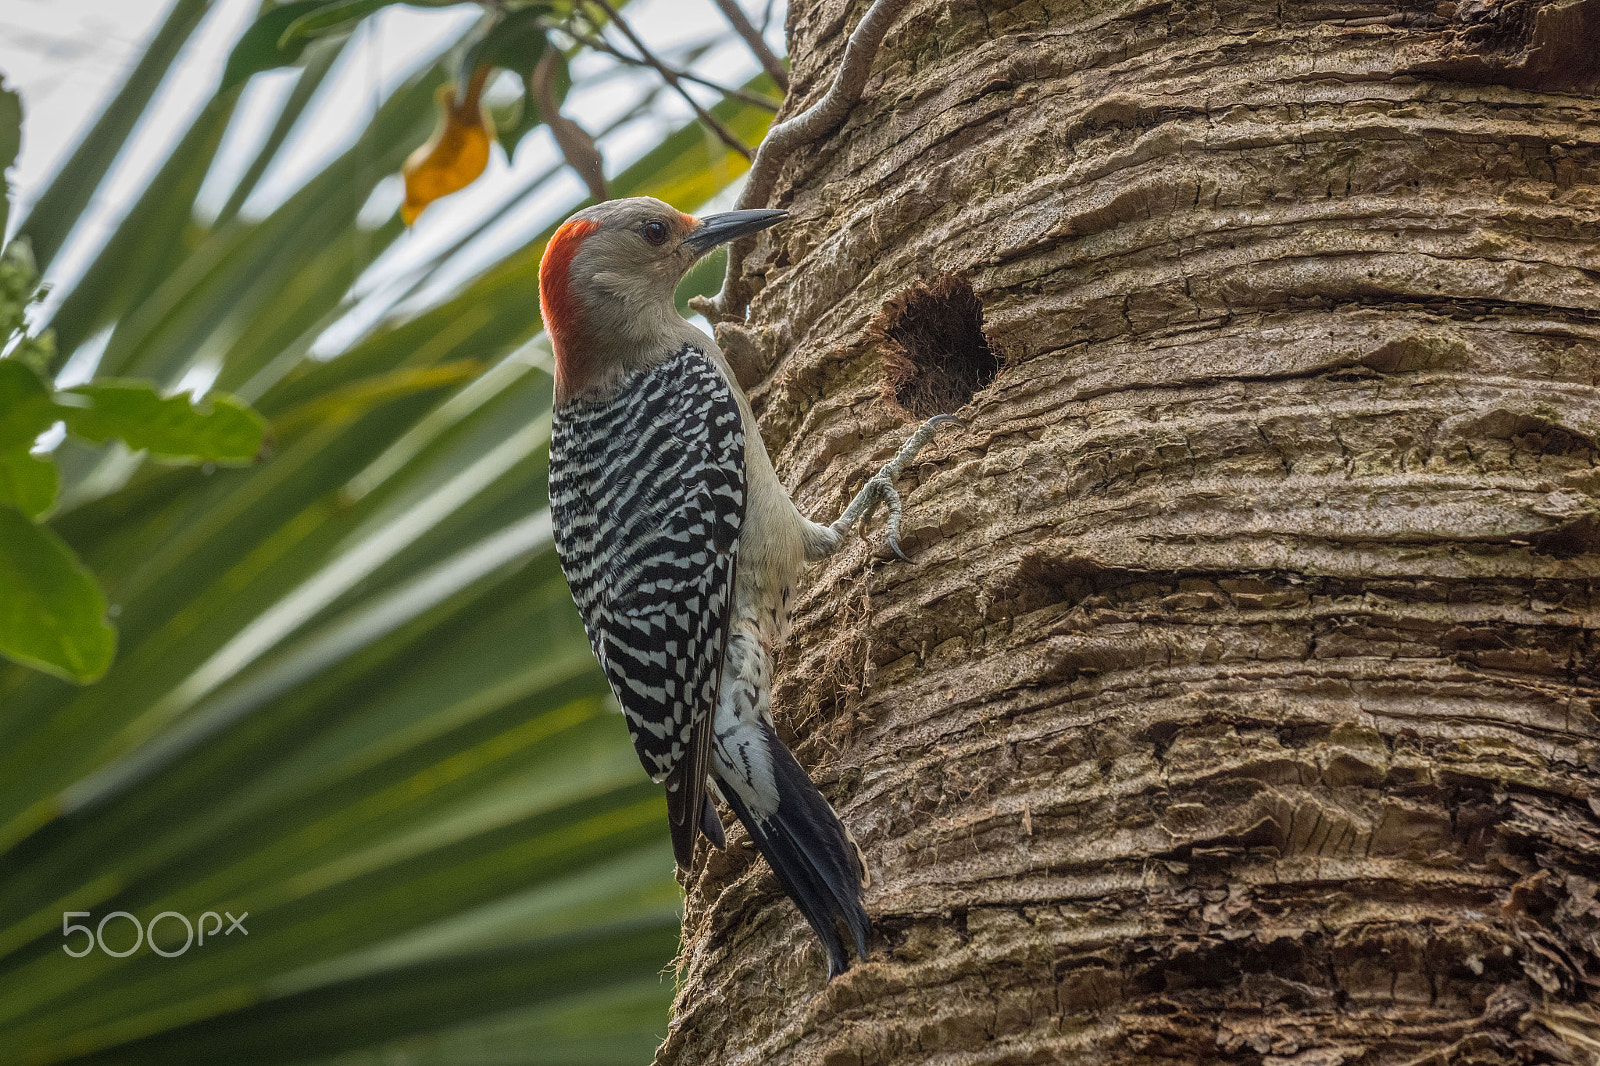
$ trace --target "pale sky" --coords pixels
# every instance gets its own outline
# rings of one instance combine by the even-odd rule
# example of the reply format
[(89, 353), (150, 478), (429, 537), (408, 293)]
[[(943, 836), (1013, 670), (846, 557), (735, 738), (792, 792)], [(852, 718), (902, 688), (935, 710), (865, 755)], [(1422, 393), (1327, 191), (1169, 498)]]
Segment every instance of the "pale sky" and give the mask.
[[(22, 155), (11, 175), (14, 226), (136, 61), (144, 41), (159, 26), (171, 0), (0, 0), (0, 72), (24, 100)], [(346, 148), (370, 116), (379, 97), (479, 15), (475, 4), (443, 8), (390, 7), (366, 23), (309, 110), (316, 120), (298, 129), (245, 208), (247, 215), (269, 212), (327, 160)], [(94, 200), (86, 224), (74, 235), (51, 270), (51, 281), (70, 279), (82, 270), (215, 87), (233, 41), (254, 16), (259, 0), (217, 0)], [(557, 155), (546, 131), (530, 135), (510, 165), (496, 152), (485, 175), (463, 192), (430, 206), (414, 229), (389, 251), (360, 287), (368, 293), (403, 284), (406, 272), (448, 244), (552, 163)], [(246, 165), (293, 79), (289, 71), (258, 74), (247, 88), (201, 199), (201, 211), (219, 209), (233, 177)], [(436, 298), (542, 228), (581, 194), (581, 184), (569, 172), (470, 247), (418, 300)], [(636, 0), (625, 10), (630, 23), (658, 52), (724, 32), (727, 25), (710, 0)], [(683, 101), (664, 95), (653, 119), (624, 128), (602, 143), (609, 174), (619, 171), (659, 136), (691, 115)], [(643, 93), (642, 75), (613, 78), (589, 93), (574, 93), (564, 110), (592, 129), (606, 124)], [(735, 41), (706, 53), (692, 69), (723, 83), (739, 84), (758, 69), (741, 43)], [(392, 213), (401, 196), (397, 177), (381, 186), (366, 214), (374, 222)], [(336, 349), (366, 322), (357, 314), (318, 349)], [(778, 1), (767, 38), (782, 55), (783, 2)], [(741, 0), (758, 25), (767, 5), (766, 0)], [(611, 60), (587, 57), (574, 74), (607, 66)]]

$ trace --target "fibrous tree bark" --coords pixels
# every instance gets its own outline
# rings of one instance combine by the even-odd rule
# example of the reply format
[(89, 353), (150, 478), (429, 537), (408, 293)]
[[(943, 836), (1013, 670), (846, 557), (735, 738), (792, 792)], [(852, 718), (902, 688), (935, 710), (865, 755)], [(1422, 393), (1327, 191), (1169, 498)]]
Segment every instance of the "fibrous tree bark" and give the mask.
[[(1600, 119), (1600, 0), (1468, 0), (1452, 3), (917, 0), (885, 38), (872, 80), (844, 126), (784, 164), (774, 200), (794, 215), (743, 262), (750, 311), (716, 327), (750, 389), (780, 473), (811, 515), (830, 516), (922, 416), (956, 405), (966, 422), (902, 479), (909, 566), (890, 559), (872, 534), (811, 575), (775, 687), (776, 714), (864, 849), (877, 934), (871, 959), (829, 984), (813, 937), (748, 845), (702, 859), (690, 878), (680, 999), (658, 1063), (1259, 1063), (1277, 1066), (1594, 1062), (1600, 1042)], [(794, 0), (789, 17), (794, 113), (824, 92), (861, 0)]]

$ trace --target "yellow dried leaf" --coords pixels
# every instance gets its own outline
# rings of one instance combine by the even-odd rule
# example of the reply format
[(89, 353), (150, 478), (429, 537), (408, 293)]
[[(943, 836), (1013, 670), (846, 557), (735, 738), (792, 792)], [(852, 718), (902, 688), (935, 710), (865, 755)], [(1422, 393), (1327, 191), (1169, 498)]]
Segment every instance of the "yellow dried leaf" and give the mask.
[(455, 86), (443, 84), (435, 94), (439, 117), (434, 133), (425, 144), (412, 153), (403, 166), (406, 194), (400, 213), (404, 223), (409, 226), (431, 202), (465, 187), (482, 174), (487, 165), (493, 135), (491, 118), (482, 101), (482, 90), (490, 68), (485, 67), (474, 72), (463, 98), (458, 101)]

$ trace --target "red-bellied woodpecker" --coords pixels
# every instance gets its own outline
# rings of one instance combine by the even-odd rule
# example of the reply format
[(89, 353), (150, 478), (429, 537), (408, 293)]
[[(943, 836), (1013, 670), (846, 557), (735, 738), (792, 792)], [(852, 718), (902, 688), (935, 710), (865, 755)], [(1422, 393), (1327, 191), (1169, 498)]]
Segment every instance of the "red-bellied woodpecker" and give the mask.
[(949, 416), (933, 418), (870, 480), (833, 525), (816, 524), (801, 515), (775, 474), (746, 400), (715, 342), (676, 313), (673, 290), (690, 264), (717, 245), (771, 226), (787, 217), (779, 210), (734, 211), (696, 219), (650, 197), (605, 202), (575, 214), (555, 232), (540, 265), (540, 305), (555, 353), (554, 427), (550, 455), (550, 497), (558, 554), (596, 655), (626, 716), (635, 747), (648, 774), (665, 785), (676, 862), (687, 870), (699, 833), (721, 848), (724, 834), (710, 792), (727, 801), (829, 952), (829, 977), (847, 968), (841, 921), (864, 958), (869, 922), (860, 898), (864, 874), (855, 841), (773, 730), (769, 692), (773, 648), (787, 635), (790, 594), (803, 562), (828, 556), (881, 499), (888, 507), (888, 542), (897, 555), (900, 502), (892, 481)]

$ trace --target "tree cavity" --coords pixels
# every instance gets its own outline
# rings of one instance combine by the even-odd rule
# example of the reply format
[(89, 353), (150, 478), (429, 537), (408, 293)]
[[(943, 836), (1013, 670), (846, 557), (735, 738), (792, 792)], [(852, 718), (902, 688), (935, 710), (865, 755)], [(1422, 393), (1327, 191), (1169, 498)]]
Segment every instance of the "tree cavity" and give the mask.
[(1000, 354), (984, 330), (982, 305), (968, 279), (948, 274), (916, 283), (887, 302), (870, 329), (882, 352), (884, 398), (918, 420), (961, 409), (994, 380), (1000, 366)]

